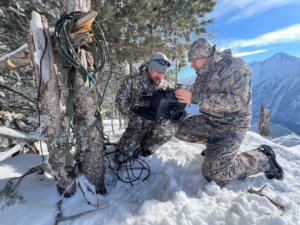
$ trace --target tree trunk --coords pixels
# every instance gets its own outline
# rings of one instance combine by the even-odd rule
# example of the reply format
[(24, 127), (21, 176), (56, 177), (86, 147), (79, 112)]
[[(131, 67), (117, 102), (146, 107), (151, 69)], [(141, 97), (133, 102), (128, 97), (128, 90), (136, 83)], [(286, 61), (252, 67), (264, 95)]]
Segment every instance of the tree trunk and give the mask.
[[(66, 196), (71, 196), (74, 192), (76, 187), (73, 181), (74, 177), (70, 177), (66, 170), (66, 152), (68, 144), (68, 135), (64, 132), (62, 110), (60, 104), (60, 97), (61, 91), (59, 85), (59, 80), (55, 64), (55, 58), (54, 54), (47, 22), (42, 20), (38, 13), (34, 12), (32, 14), (31, 26), (32, 36), (28, 37), (28, 47), (36, 76), (36, 85), (40, 94), (38, 99), (41, 107), (41, 129), (45, 131), (44, 137), (49, 153), (49, 162), (51, 165), (53, 174), (57, 182), (58, 190)], [(89, 125), (94, 121), (96, 112), (98, 111), (98, 97), (96, 85), (89, 87), (84, 82), (78, 73), (75, 83), (75, 100), (76, 104), (75, 108), (73, 121), (76, 144), (76, 152), (79, 156), (80, 168), (85, 175), (96, 187), (96, 191), (102, 193), (106, 193), (104, 182), (105, 165), (104, 156), (104, 139), (102, 123), (99, 112), (98, 118), (99, 122), (96, 127), (89, 128)], [(20, 66), (28, 65), (28, 61), (24, 61), (28, 57), (27, 44), (12, 53), (0, 58), (0, 69), (14, 69)], [(79, 11), (86, 12), (90, 11), (91, 5), (91, 0), (61, 0), (61, 13), (67, 12)], [(84, 50), (78, 50), (79, 56), (83, 65), (87, 66), (86, 53)]]
[(65, 12), (69, 13), (70, 12), (76, 11), (89, 12), (91, 9), (91, 0), (60, 0), (60, 11), (62, 15)]
[(46, 21), (42, 22), (40, 15), (34, 11), (32, 14), (31, 26), (32, 36), (28, 38), (28, 43), (32, 57), (32, 60), (36, 76), (36, 85), (40, 94), (41, 112), (41, 126), (43, 130), (45, 130), (44, 138), (49, 152), (49, 163), (51, 164), (52, 172), (58, 183), (57, 184), (58, 190), (65, 191), (66, 196), (74, 194), (75, 189), (74, 185), (67, 190), (67, 187), (71, 184), (72, 180), (68, 178), (67, 172), (65, 170), (65, 151), (67, 144), (67, 136), (64, 131), (62, 123), (62, 116), (60, 104), (60, 92), (57, 73), (54, 61), (51, 39), (49, 33), (48, 26)]
[(270, 138), (271, 138), (270, 121), (270, 110), (264, 107), (263, 103), (261, 106), (260, 120), (259, 123), (259, 134), (265, 137)]
[[(102, 122), (99, 114), (100, 123), (95, 127), (89, 129), (89, 125), (95, 120), (95, 114), (98, 108), (97, 101), (98, 95), (96, 86), (91, 83), (92, 87), (89, 87), (89, 85), (85, 84), (80, 74), (78, 74), (75, 83), (75, 109), (73, 121), (74, 125), (74, 131), (76, 143), (76, 151), (79, 156), (80, 169), (85, 175), (91, 183), (95, 185), (97, 193), (106, 193), (104, 182), (105, 165), (104, 156), (104, 139)], [(69, 1), (65, 0), (61, 2), (61, 13), (76, 11), (88, 12), (91, 8), (91, 0), (81, 0)], [(86, 51), (80, 49), (79, 55), (83, 66), (87, 67)]]

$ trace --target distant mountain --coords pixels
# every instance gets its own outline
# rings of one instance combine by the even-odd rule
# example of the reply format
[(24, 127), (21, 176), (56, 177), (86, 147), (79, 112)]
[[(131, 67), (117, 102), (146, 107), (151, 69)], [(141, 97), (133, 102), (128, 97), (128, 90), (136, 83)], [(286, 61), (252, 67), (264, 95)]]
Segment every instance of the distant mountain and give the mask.
[(262, 102), (269, 108), (271, 109), (271, 120), (282, 125), (287, 127), (295, 133), (300, 134), (300, 58), (295, 57), (284, 53), (279, 53), (261, 62), (254, 62), (250, 64), (253, 72), (252, 84), (253, 96), (253, 115), (258, 117), (260, 110), (260, 106)]

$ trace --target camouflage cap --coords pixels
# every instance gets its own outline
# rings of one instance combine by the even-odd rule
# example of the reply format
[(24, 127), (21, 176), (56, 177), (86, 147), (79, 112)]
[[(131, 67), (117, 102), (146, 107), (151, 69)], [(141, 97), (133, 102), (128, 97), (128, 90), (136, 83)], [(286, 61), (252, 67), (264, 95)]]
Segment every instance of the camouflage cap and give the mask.
[(213, 52), (214, 46), (213, 44), (204, 38), (200, 38), (193, 42), (193, 43), (191, 46), (189, 51), (188, 52), (188, 60), (189, 62), (195, 59), (201, 58), (205, 58), (210, 57)]

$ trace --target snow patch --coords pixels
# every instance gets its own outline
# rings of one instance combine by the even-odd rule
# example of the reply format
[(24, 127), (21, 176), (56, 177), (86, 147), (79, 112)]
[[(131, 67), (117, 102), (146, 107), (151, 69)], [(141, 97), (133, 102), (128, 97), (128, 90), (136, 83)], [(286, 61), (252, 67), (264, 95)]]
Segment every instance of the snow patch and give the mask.
[[(222, 188), (213, 182), (208, 183), (201, 173), (203, 162), (201, 152), (205, 147), (204, 145), (187, 143), (174, 138), (160, 148), (160, 150), (151, 156), (143, 159), (148, 162), (151, 168), (151, 175), (145, 182), (136, 182), (133, 186), (121, 182), (113, 178), (111, 174), (107, 174), (108, 180), (108, 194), (104, 196), (97, 195), (99, 206), (98, 210), (71, 221), (66, 221), (61, 224), (83, 225), (103, 224), (110, 225), (176, 225), (241, 225), (251, 225), (255, 224), (270, 225), (300, 225), (300, 186), (298, 181), (300, 177), (300, 151), (294, 147), (286, 147), (268, 140), (253, 132), (248, 132), (246, 138), (243, 142), (239, 152), (242, 152), (254, 148), (261, 144), (269, 144), (276, 152), (278, 160), (285, 172), (285, 179), (281, 181), (266, 179), (262, 173), (241, 181), (234, 181)], [(46, 225), (54, 224), (56, 213), (56, 205), (59, 199), (53, 178), (50, 178), (36, 174), (25, 178), (20, 187), (20, 191), (24, 194), (26, 203), (15, 205), (0, 212), (1, 224), (5, 225), (20, 224)], [(41, 157), (36, 155), (21, 154), (1, 162), (0, 186), (2, 187), (9, 178), (19, 176), (32, 166), (41, 162)], [(89, 210), (95, 209), (95, 207), (86, 203), (85, 198), (78, 190), (71, 199), (64, 199), (63, 208), (64, 215), (68, 216)], [(248, 193), (247, 189), (251, 188), (258, 190), (266, 185), (263, 193), (274, 200), (285, 206), (285, 211), (280, 210), (271, 203), (267, 198)], [(91, 195), (89, 199), (94, 202), (95, 198)]]

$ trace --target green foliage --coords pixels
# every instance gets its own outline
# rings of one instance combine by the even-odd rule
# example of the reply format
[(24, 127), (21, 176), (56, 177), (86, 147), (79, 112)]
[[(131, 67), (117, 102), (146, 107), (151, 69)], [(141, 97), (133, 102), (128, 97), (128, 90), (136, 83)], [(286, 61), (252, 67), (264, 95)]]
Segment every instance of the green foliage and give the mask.
[[(172, 85), (176, 82), (176, 77), (181, 67), (186, 66), (186, 56), (187, 44), (190, 44), (193, 35), (199, 35), (206, 32), (205, 28), (207, 24), (214, 22), (204, 18), (205, 14), (212, 11), (215, 4), (215, 0), (150, 0), (94, 0), (92, 9), (98, 12), (97, 20), (104, 31), (112, 60), (114, 70), (113, 75), (114, 77), (110, 83), (107, 90), (103, 108), (110, 108), (118, 86), (127, 75), (133, 71), (129, 68), (133, 66), (137, 67), (142, 63), (147, 61), (151, 53), (158, 51), (165, 53), (172, 61), (173, 65), (165, 76)], [(107, 73), (103, 70), (101, 83), (106, 82)]]
[(1, 0), (0, 3), (0, 7), (4, 6), (7, 7), (9, 6), (10, 0)]
[(186, 42), (190, 42), (192, 33), (198, 35), (205, 32), (205, 26), (213, 21), (204, 19), (205, 14), (211, 11), (215, 4), (215, 0), (206, 0), (202, 1), (192, 0), (154, 0), (150, 1), (144, 0), (119, 0), (101, 1), (95, 0), (94, 3), (98, 13), (98, 18), (103, 28), (109, 44), (113, 52), (114, 59), (119, 62), (127, 61), (128, 62), (137, 62), (149, 56), (154, 51), (161, 51), (165, 53), (171, 58), (182, 59), (186, 57), (183, 51), (186, 48), (179, 48), (179, 46), (184, 46)]
[[(24, 1), (20, 0), (11, 0), (9, 1), (5, 1), (0, 4), (0, 56), (4, 55), (17, 49), (21, 46), (26, 43), (26, 39), (30, 33), (30, 27), (31, 14), (33, 10), (38, 12), (48, 18), (50, 24), (54, 24), (59, 16), (59, 3), (54, 0), (28, 0)], [(1, 70), (0, 79), (0, 84), (19, 92), (32, 99), (36, 99), (37, 92), (35, 86), (33, 68), (21, 68), (21, 70)], [(31, 115), (36, 112), (36, 104), (28, 101), (21, 96), (7, 89), (0, 90), (5, 95), (6, 105), (6, 110), (13, 111), (27, 115)], [(28, 128), (27, 124), (22, 121), (18, 121), (12, 120), (11, 127), (19, 129), (19, 124), (23, 129), (26, 124)], [(36, 128), (37, 123), (35, 126), (30, 126), (31, 130)], [(26, 127), (23, 131), (27, 130)]]
[[(215, 0), (144, 0), (93, 0), (92, 10), (96, 10), (99, 13), (97, 19), (104, 30), (105, 35), (110, 48), (112, 57), (115, 63), (123, 63), (124, 61), (130, 64), (145, 60), (153, 51), (160, 51), (165, 53), (172, 59), (177, 59), (181, 60), (185, 58), (184, 48), (179, 48), (179, 46), (185, 46), (185, 43), (191, 42), (191, 34), (198, 35), (205, 32), (205, 26), (213, 21), (204, 18), (205, 14), (212, 11), (216, 2)], [(50, 25), (54, 25), (59, 16), (59, 2), (54, 0), (46, 0), (41, 2), (34, 0), (22, 1), (20, 0), (4, 1), (1, 8), (3, 12), (0, 30), (6, 37), (0, 40), (5, 49), (0, 48), (0, 54), (4, 53), (6, 49), (10, 51), (19, 47), (20, 43), (24, 43), (29, 29), (30, 13), (34, 10), (44, 15), (48, 18)]]
[[(97, 19), (104, 32), (110, 53), (114, 79), (111, 80), (107, 91), (108, 95), (109, 107), (114, 98), (115, 91), (118, 85), (121, 81), (129, 72), (129, 68), (136, 67), (142, 63), (147, 61), (151, 53), (155, 51), (160, 51), (164, 53), (172, 60), (173, 64), (172, 70), (168, 72), (167, 76), (175, 80), (175, 75), (186, 63), (186, 56), (187, 44), (190, 44), (193, 35), (198, 36), (205, 32), (206, 25), (213, 21), (205, 18), (206, 13), (211, 12), (215, 6), (216, 0), (118, 0), (93, 0), (92, 10), (98, 11)], [(9, 1), (5, 1), (0, 6), (0, 31), (1, 35), (0, 42), (0, 55), (10, 52), (16, 49), (26, 42), (26, 38), (29, 33), (29, 22), (31, 18), (31, 12), (34, 10), (47, 17), (50, 26), (54, 26), (59, 17), (60, 13), (59, 5), (60, 1), (50, 0), (37, 1), (37, 0), (13, 0)], [(14, 76), (10, 80), (14, 89), (22, 86), (22, 90), (30, 90), (34, 84), (31, 69), (29, 77), (24, 72), (18, 72), (21, 78), (16, 82)], [(101, 93), (110, 74), (109, 63), (107, 63), (104, 71), (99, 75)], [(3, 74), (6, 86), (8, 79), (12, 74)], [(36, 92), (32, 91), (25, 94), (32, 97)]]
[(47, 17), (50, 23), (54, 23), (59, 16), (59, 6), (56, 0), (49, 0), (41, 2), (40, 1), (32, 0), (23, 1), (19, 0), (11, 0), (0, 6), (0, 32), (1, 36), (0, 41), (0, 53), (1, 55), (19, 48), (22, 44), (26, 42), (26, 38), (29, 33), (29, 22), (31, 18), (31, 12), (34, 10)]
[(1, 210), (3, 210), (7, 207), (9, 207), (17, 203), (24, 203), (25, 201), (23, 196), (22, 195), (13, 184), (14, 183), (8, 182), (5, 186), (4, 188), (0, 189), (0, 198)]

